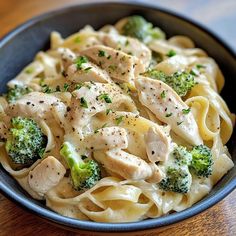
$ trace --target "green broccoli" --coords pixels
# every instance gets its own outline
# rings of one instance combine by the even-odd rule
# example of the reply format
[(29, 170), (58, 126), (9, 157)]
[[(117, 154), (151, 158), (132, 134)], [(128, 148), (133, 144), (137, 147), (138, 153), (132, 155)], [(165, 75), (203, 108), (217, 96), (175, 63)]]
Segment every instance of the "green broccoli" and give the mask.
[(183, 165), (184, 166), (175, 165), (177, 166), (169, 166), (167, 169), (166, 173), (166, 177), (159, 183), (159, 187), (164, 190), (166, 191), (170, 191), (180, 193), (187, 193), (190, 189), (192, 181), (192, 178), (187, 166)]
[(160, 39), (165, 38), (165, 34), (158, 28), (157, 27), (153, 27), (153, 25), (145, 20), (142, 16), (135, 16), (137, 15), (129, 17), (128, 17), (127, 21), (123, 26), (121, 30), (121, 34), (132, 37), (136, 38), (145, 43), (147, 43), (154, 39)]
[(192, 159), (190, 167), (197, 176), (207, 177), (212, 174), (212, 170), (213, 162), (211, 151), (207, 146), (203, 145), (198, 145), (193, 148), (191, 152), (192, 156)]
[(178, 146), (173, 150), (172, 154), (174, 158), (176, 164), (181, 165), (185, 165), (189, 166), (190, 165), (192, 160), (192, 156), (190, 152), (188, 152), (186, 148), (182, 146), (178, 145), (180, 146)]
[(148, 76), (152, 78), (153, 79), (157, 79), (162, 81), (174, 89), (179, 96), (181, 96), (181, 97), (186, 95), (188, 91), (190, 91), (192, 88), (196, 83), (192, 74), (185, 72), (176, 72), (170, 76), (165, 75), (163, 72), (153, 69), (144, 73), (145, 76)]
[(159, 187), (162, 189), (166, 191), (171, 191), (181, 193), (187, 193), (190, 189), (192, 181), (192, 177), (189, 171), (188, 165), (190, 164), (192, 159), (192, 155), (187, 151), (185, 147), (180, 146), (176, 146), (172, 152), (169, 157), (169, 164), (166, 168), (166, 177), (159, 183)]
[(65, 159), (70, 169), (71, 177), (73, 184), (74, 188), (77, 190), (82, 190), (87, 189), (93, 187), (96, 183), (98, 181), (101, 179), (101, 172), (99, 167), (97, 163), (93, 160), (83, 161), (79, 154), (76, 151), (72, 145), (68, 142), (64, 142), (60, 151), (60, 153)]
[(13, 88), (8, 88), (7, 96), (6, 97), (9, 103), (13, 103), (14, 102), (20, 98), (24, 95), (29, 93), (33, 91), (31, 88), (25, 86), (21, 86), (15, 85), (15, 87)]
[(6, 150), (13, 162), (17, 164), (29, 165), (33, 163), (38, 159), (42, 157), (47, 143), (47, 139), (40, 128), (35, 121), (31, 120), (33, 119), (19, 117), (15, 117), (11, 119), (11, 123), (13, 128), (10, 129), (10, 134), (7, 139), (6, 146)]

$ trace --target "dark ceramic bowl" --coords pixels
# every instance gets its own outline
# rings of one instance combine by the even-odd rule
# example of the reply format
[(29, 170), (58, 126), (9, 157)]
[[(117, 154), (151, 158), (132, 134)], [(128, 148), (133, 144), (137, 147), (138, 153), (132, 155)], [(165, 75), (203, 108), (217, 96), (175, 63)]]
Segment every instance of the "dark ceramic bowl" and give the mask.
[[(139, 14), (144, 16), (148, 20), (161, 28), (166, 32), (168, 37), (177, 34), (185, 35), (193, 39), (197, 46), (207, 51), (209, 55), (216, 60), (223, 72), (226, 82), (222, 95), (229, 106), (232, 112), (236, 112), (235, 106), (236, 96), (235, 90), (236, 86), (236, 62), (234, 53), (224, 42), (203, 27), (174, 13), (167, 11), (145, 3), (125, 3), (125, 1), (117, 3), (113, 2), (102, 3), (89, 3), (66, 8), (54, 11), (32, 19), (14, 30), (1, 40), (0, 45), (0, 62), (1, 84), (0, 93), (5, 92), (7, 82), (19, 73), (22, 68), (32, 61), (35, 55), (38, 51), (47, 49), (49, 45), (49, 36), (51, 31), (56, 30), (62, 33), (64, 37), (69, 35), (77, 31), (88, 23), (97, 29), (102, 26), (109, 23), (112, 24), (123, 17), (135, 14)], [(99, 223), (87, 221), (82, 221), (62, 216), (52, 211), (45, 206), (43, 202), (37, 201), (31, 198), (4, 169), (0, 165), (0, 188), (3, 194), (28, 210), (37, 215), (59, 225), (68, 227), (72, 229), (109, 232), (134, 231), (150, 229), (175, 223), (195, 215), (205, 210), (220, 201), (236, 187), (236, 166), (232, 169), (215, 185), (210, 194), (190, 208), (178, 213), (175, 213), (155, 219), (149, 219), (137, 222), (129, 223)], [(228, 144), (229, 149), (232, 155), (234, 162), (236, 162), (236, 137), (235, 132)]]

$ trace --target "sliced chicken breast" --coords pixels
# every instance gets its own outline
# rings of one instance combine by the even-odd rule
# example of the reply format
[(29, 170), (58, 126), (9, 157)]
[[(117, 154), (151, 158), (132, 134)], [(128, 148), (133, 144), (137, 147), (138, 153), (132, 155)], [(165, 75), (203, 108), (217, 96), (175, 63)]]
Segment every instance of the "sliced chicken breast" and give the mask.
[(157, 129), (157, 127), (151, 127), (148, 131), (146, 135), (145, 134), (146, 150), (147, 154), (150, 161), (153, 162), (162, 161), (166, 161), (168, 156), (170, 152), (170, 142), (167, 136), (161, 129)]
[(89, 149), (94, 150), (108, 149), (117, 148), (124, 149), (128, 147), (128, 143), (127, 134), (126, 130), (124, 128), (116, 127), (106, 127), (95, 131), (95, 134), (90, 135), (86, 137), (84, 141), (84, 145)]
[[(105, 168), (121, 176), (126, 179), (137, 180), (152, 179), (154, 176), (153, 180), (159, 182), (161, 178), (161, 174), (159, 172), (158, 168), (153, 168), (153, 166), (151, 166), (146, 162), (140, 158), (134, 155), (128, 153), (119, 149), (113, 149), (111, 150), (104, 152), (106, 153), (100, 152), (94, 152), (94, 158), (99, 162), (103, 164)], [(160, 178), (156, 178), (159, 174)]]
[(21, 115), (25, 117), (37, 117), (37, 119), (43, 118), (44, 119), (54, 116), (53, 115), (52, 113), (53, 107), (57, 107), (57, 109), (62, 110), (66, 110), (66, 106), (57, 98), (54, 96), (40, 92), (32, 92), (30, 93), (25, 95), (18, 100), (14, 103), (9, 105), (7, 112), (11, 117)]
[(105, 34), (103, 37), (103, 41), (105, 45), (113, 48), (117, 50), (120, 50), (130, 55), (132, 55), (140, 59), (140, 60), (146, 68), (148, 67), (151, 61), (151, 52), (149, 48), (144, 44), (138, 40), (133, 38), (129, 37), (122, 36), (118, 34)]
[(115, 84), (108, 83), (104, 84), (100, 83), (84, 83), (84, 86), (79, 89), (80, 90), (75, 90), (72, 94), (71, 108), (70, 115), (71, 124), (75, 129), (83, 127), (89, 123), (91, 117), (98, 113), (102, 111), (106, 111), (106, 109), (113, 109), (115, 110), (122, 106), (125, 109), (132, 111), (136, 111), (136, 108), (131, 98), (127, 95), (123, 94), (121, 88)]
[(31, 171), (29, 173), (28, 178), (28, 182), (32, 190), (33, 190), (42, 196), (47, 193), (50, 189), (57, 185), (64, 176), (66, 172), (66, 170), (62, 164), (55, 158), (52, 156), (48, 156)]
[[(141, 103), (152, 111), (156, 115), (158, 119), (170, 125), (174, 132), (183, 138), (189, 143), (194, 145), (198, 145), (202, 143), (202, 138), (200, 137), (199, 130), (193, 115), (190, 110), (188, 106), (185, 104), (174, 90), (166, 84), (161, 81), (152, 79), (145, 77), (140, 76), (137, 79), (135, 84), (139, 94), (139, 99)], [(166, 96), (162, 96), (163, 92)]]
[(103, 70), (94, 64), (90, 62), (88, 62), (82, 64), (80, 69), (77, 68), (76, 64), (73, 64), (69, 66), (66, 72), (66, 78), (72, 82), (74, 83), (89, 82), (91, 81), (103, 83), (111, 83), (112, 81), (106, 71)]
[(121, 51), (108, 47), (100, 45), (96, 45), (89, 48), (81, 52), (81, 54), (86, 56), (90, 58), (92, 61), (103, 69), (106, 70), (111, 77), (122, 82), (132, 82), (137, 75), (145, 71), (145, 69), (143, 65), (137, 57), (131, 56)]

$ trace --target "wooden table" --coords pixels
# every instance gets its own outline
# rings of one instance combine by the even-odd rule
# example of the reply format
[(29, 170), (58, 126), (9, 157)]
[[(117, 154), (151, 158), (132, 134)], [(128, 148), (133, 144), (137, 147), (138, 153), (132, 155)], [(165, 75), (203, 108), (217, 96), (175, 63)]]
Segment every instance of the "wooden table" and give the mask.
[[(236, 235), (236, 190), (222, 201), (210, 209), (198, 215), (183, 222), (171, 226), (167, 228), (159, 228), (155, 233), (145, 234), (143, 235), (160, 235), (164, 236), (175, 235), (205, 235), (209, 236), (214, 235), (230, 236)], [(157, 4), (166, 7), (170, 6), (172, 10), (176, 10), (194, 18), (204, 23), (216, 31), (236, 49), (236, 33), (235, 29), (236, 15), (234, 14), (236, 10), (236, 0), (218, 1), (214, 1), (210, 0), (206, 1), (194, 1), (180, 0), (176, 1), (174, 6), (172, 0), (165, 1), (156, 1)], [(58, 235), (62, 236), (69, 235), (81, 235), (70, 232), (47, 223), (23, 210), (0, 194), (0, 236), (23, 235)], [(34, 16), (52, 9), (59, 8), (63, 6), (73, 4), (81, 1), (71, 0), (0, 0), (0, 37), (1, 37), (19, 24)], [(220, 22), (221, 18), (224, 24), (214, 24)], [(202, 14), (199, 15), (199, 10)]]

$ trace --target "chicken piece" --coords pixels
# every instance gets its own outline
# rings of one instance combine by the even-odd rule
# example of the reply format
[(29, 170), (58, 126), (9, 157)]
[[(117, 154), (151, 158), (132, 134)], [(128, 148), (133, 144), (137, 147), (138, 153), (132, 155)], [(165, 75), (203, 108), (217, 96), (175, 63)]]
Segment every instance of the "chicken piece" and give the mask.
[(76, 56), (74, 52), (72, 52), (69, 48), (65, 48), (61, 47), (56, 50), (57, 55), (58, 54), (61, 59), (64, 70), (65, 70), (72, 64), (73, 64), (76, 59)]
[(187, 57), (179, 55), (175, 55), (157, 64), (157, 65), (155, 68), (156, 70), (164, 72), (167, 75), (171, 75), (176, 72), (179, 71), (185, 70), (187, 66), (188, 66), (193, 63), (196, 62), (196, 57)]
[(77, 68), (76, 64), (73, 64), (69, 66), (66, 72), (66, 77), (71, 81), (74, 83), (88, 82), (91, 81), (103, 83), (111, 83), (112, 81), (108, 75), (106, 71), (103, 70), (94, 64), (90, 62), (87, 62), (82, 64), (80, 69)]
[(99, 112), (104, 111), (107, 109), (117, 109), (121, 107), (130, 111), (136, 111), (136, 108), (131, 98), (127, 95), (123, 94), (123, 93), (120, 87), (113, 83), (113, 84), (108, 83), (104, 84), (100, 83), (85, 83), (79, 90), (75, 90), (72, 94), (70, 117), (72, 126), (76, 129), (83, 127), (90, 122), (90, 118)]
[(131, 56), (121, 51), (108, 47), (100, 45), (96, 45), (89, 48), (81, 52), (81, 54), (86, 56), (90, 58), (92, 61), (103, 69), (105, 69), (111, 77), (119, 81), (124, 82), (132, 82), (137, 75), (145, 71), (145, 69), (143, 65), (137, 57)]
[(29, 173), (28, 178), (28, 182), (32, 190), (36, 192), (41, 196), (42, 196), (47, 193), (50, 189), (57, 185), (64, 176), (66, 172), (66, 170), (62, 164), (55, 158), (53, 156), (49, 156), (46, 158), (32, 170)]
[(8, 107), (7, 114), (10, 116), (17, 116), (22, 115), (26, 117), (37, 117), (37, 119), (44, 118), (48, 118), (53, 116), (52, 111), (54, 106), (56, 106), (58, 110), (66, 111), (66, 107), (59, 99), (54, 96), (40, 92), (32, 92), (30, 93), (25, 95), (15, 102)]
[(120, 50), (126, 53), (136, 57), (139, 58), (142, 63), (145, 67), (146, 69), (149, 65), (151, 60), (151, 52), (149, 48), (138, 40), (134, 38), (122, 36), (118, 34), (105, 34), (103, 37), (104, 44), (115, 49)]
[(145, 134), (146, 150), (147, 154), (150, 161), (153, 162), (162, 161), (166, 161), (168, 156), (170, 152), (170, 144), (169, 140), (167, 136), (162, 130), (157, 128), (158, 127), (151, 127), (148, 131), (146, 135)]
[(118, 148), (124, 149), (128, 147), (128, 143), (127, 134), (126, 130), (124, 128), (116, 127), (105, 127), (107, 128), (102, 128), (94, 132), (96, 132), (96, 133), (92, 135), (87, 136), (84, 141), (85, 146), (90, 149), (95, 150), (107, 149)]
[(202, 143), (202, 140), (199, 133), (198, 127), (195, 120), (193, 115), (191, 112), (189, 107), (185, 104), (174, 90), (166, 84), (161, 81), (152, 79), (145, 77), (140, 76), (136, 81), (136, 87), (138, 90), (139, 95), (139, 99), (142, 104), (148, 108), (156, 115), (158, 119), (170, 125), (174, 132), (180, 136), (184, 139), (189, 143), (193, 145), (198, 145)]
[[(155, 169), (146, 162), (140, 158), (134, 155), (128, 153), (119, 149), (114, 149), (110, 150), (105, 152), (106, 153), (100, 152), (94, 152), (94, 158), (99, 162), (103, 164), (105, 168), (121, 176), (126, 179), (137, 180), (152, 179), (154, 176), (153, 180), (155, 180), (159, 182), (161, 178), (161, 174), (159, 172), (158, 168)], [(155, 177), (159, 174), (160, 178)]]

